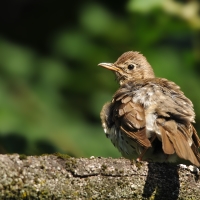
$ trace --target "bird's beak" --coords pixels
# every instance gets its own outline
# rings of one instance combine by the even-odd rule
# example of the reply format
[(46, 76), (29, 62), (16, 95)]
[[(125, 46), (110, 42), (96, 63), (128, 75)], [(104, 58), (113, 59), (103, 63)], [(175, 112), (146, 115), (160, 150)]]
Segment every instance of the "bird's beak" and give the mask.
[(116, 67), (113, 63), (100, 63), (97, 65), (113, 71), (119, 72), (120, 70), (120, 69)]

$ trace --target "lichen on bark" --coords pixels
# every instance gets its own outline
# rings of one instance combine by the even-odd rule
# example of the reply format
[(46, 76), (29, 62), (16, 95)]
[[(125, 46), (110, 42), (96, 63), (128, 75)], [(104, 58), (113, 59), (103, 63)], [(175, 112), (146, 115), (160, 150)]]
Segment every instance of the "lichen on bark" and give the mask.
[(143, 162), (137, 163), (126, 159), (98, 158), (93, 157), (89, 158), (71, 158), (67, 156), (59, 154), (39, 156), (21, 156), (17, 154), (12, 155), (0, 155), (0, 199), (160, 199), (158, 200), (167, 199), (198, 199), (200, 195), (200, 183), (198, 175), (190, 171), (189, 169), (170, 164), (162, 163), (151, 163)]

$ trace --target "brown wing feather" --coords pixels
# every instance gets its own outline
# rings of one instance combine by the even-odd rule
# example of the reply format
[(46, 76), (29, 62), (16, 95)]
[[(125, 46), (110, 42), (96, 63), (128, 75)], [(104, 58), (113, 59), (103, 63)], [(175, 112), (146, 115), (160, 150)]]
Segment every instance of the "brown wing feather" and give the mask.
[(163, 127), (159, 125), (158, 127), (161, 134), (162, 144), (163, 151), (167, 154), (174, 154), (175, 152), (174, 146), (173, 145), (171, 141), (170, 141), (168, 136), (167, 135), (168, 133), (167, 132)]
[(200, 152), (199, 154), (200, 141), (199, 137), (195, 129), (192, 125), (191, 123), (190, 125), (190, 132), (192, 132), (193, 133), (192, 138), (194, 142), (191, 147), (193, 151), (197, 157), (197, 158), (200, 164)]
[(130, 131), (125, 130), (121, 125), (120, 128), (125, 134), (126, 134), (130, 137), (134, 139), (138, 143), (144, 147), (149, 148), (147, 147), (151, 147), (151, 143), (147, 137), (146, 136), (146, 129), (144, 128), (136, 132)]
[(190, 124), (190, 128), (189, 128), (191, 133), (193, 133), (192, 136), (192, 138), (196, 147), (199, 148), (200, 146), (200, 140), (196, 130), (195, 129), (192, 124)]
[(143, 107), (139, 104), (132, 102), (132, 98), (128, 96), (121, 99), (120, 100), (115, 102), (114, 113), (114, 117), (113, 121), (115, 121), (116, 125), (118, 125), (122, 132), (128, 136), (132, 138), (138, 143), (144, 147), (151, 147), (151, 143), (147, 137), (146, 134), (146, 130), (145, 125), (146, 127), (145, 115)]
[[(157, 119), (157, 121), (156, 122), (161, 134), (163, 146), (163, 151), (167, 154), (172, 154), (174, 153), (173, 148), (179, 157), (189, 161), (197, 166), (200, 166), (200, 157), (198, 151), (198, 146), (195, 145), (200, 141), (197, 141), (198, 138), (193, 129), (189, 129), (186, 125), (177, 123), (173, 120), (168, 121), (164, 119)], [(192, 137), (194, 137), (196, 140), (195, 142)], [(188, 132), (191, 130), (193, 132)], [(169, 145), (167, 144), (172, 143)]]

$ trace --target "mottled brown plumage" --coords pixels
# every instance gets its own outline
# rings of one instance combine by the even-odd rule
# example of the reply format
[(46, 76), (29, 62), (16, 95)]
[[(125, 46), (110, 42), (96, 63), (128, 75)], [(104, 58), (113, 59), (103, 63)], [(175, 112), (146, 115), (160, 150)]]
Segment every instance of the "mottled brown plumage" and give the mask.
[(120, 87), (115, 93), (111, 102), (106, 103), (103, 107), (100, 115), (103, 127), (107, 137), (111, 139), (112, 143), (117, 147), (124, 157), (132, 159), (140, 159), (162, 162), (168, 161), (170, 162), (183, 163), (184, 161), (189, 161), (196, 166), (200, 166), (200, 155), (198, 149), (200, 145), (200, 140), (192, 124), (194, 121), (195, 115), (192, 102), (189, 100), (175, 83), (163, 78), (156, 78), (152, 68), (143, 55), (137, 52), (129, 51), (120, 56), (115, 63), (101, 63), (98, 65), (115, 72), (118, 82), (119, 80)]

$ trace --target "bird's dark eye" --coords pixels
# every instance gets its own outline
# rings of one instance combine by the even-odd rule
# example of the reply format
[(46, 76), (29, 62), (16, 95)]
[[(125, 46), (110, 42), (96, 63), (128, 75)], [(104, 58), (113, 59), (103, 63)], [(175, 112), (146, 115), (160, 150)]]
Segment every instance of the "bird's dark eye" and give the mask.
[(130, 70), (134, 69), (135, 66), (133, 64), (129, 64), (128, 67), (129, 71)]

